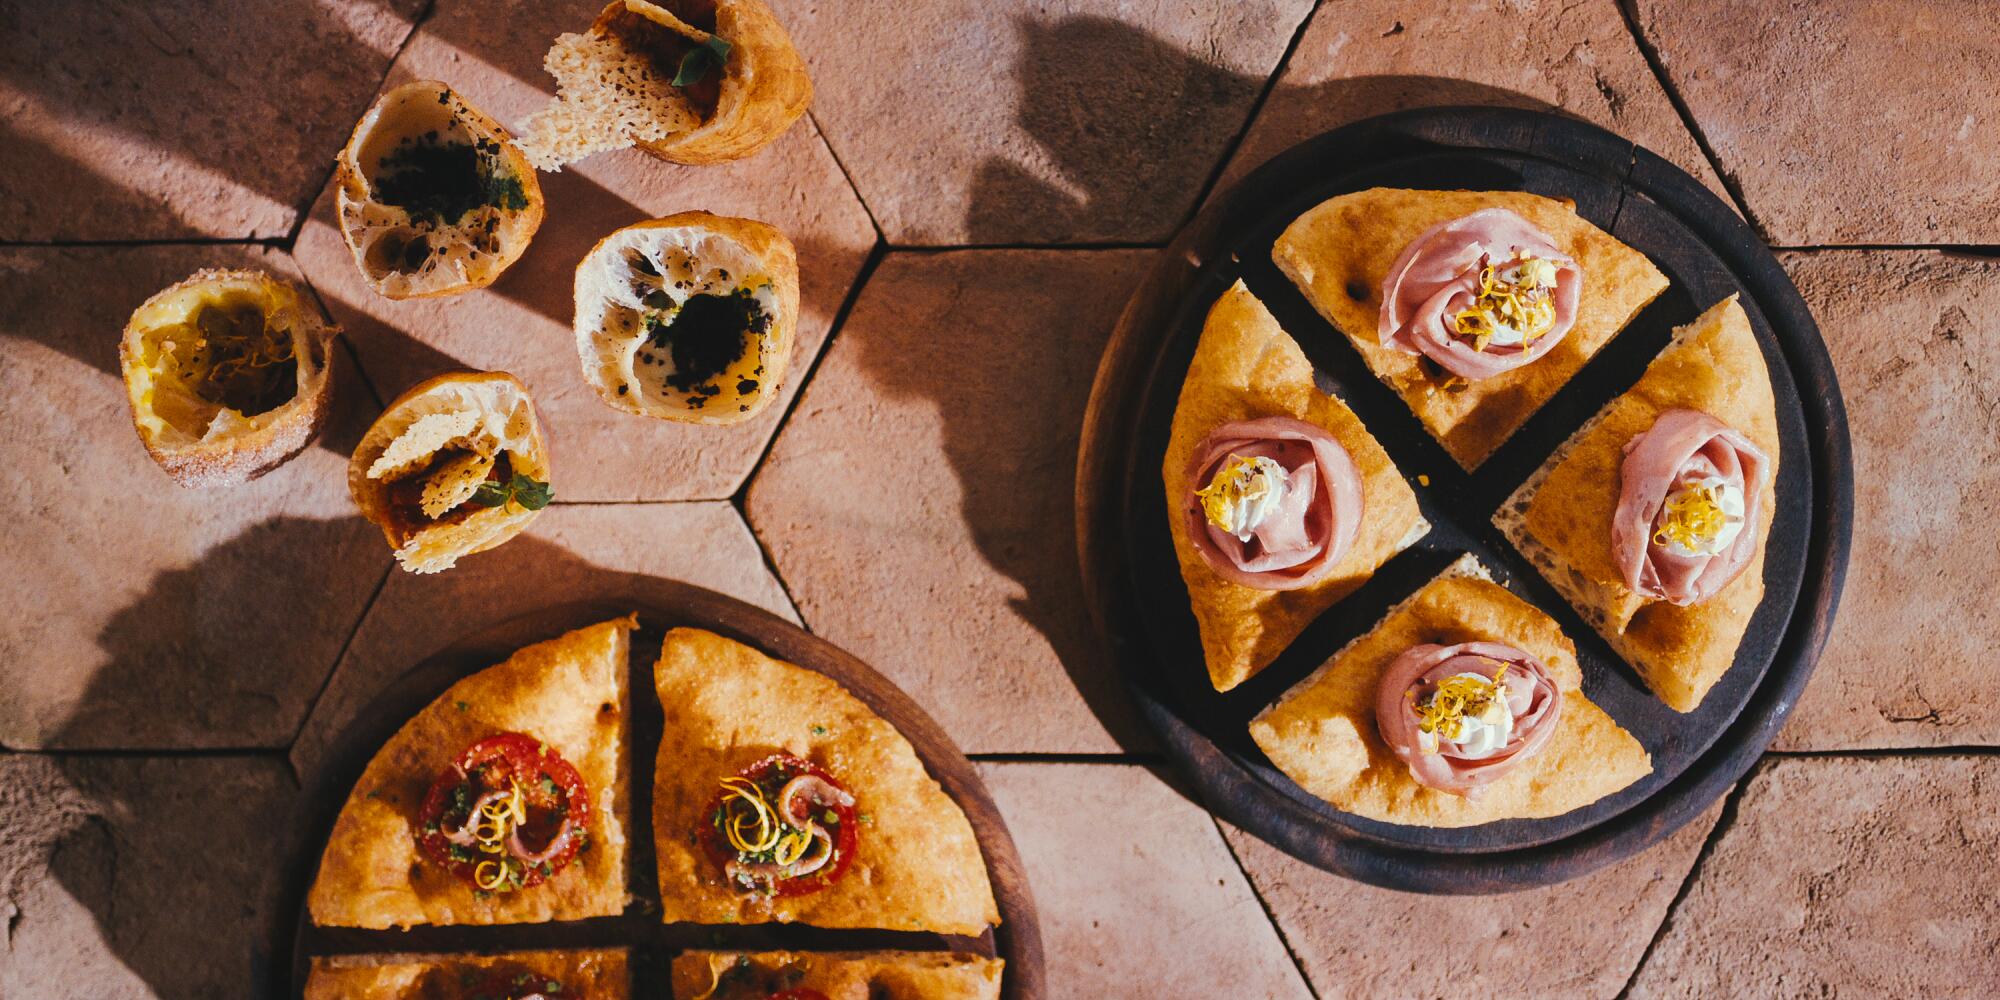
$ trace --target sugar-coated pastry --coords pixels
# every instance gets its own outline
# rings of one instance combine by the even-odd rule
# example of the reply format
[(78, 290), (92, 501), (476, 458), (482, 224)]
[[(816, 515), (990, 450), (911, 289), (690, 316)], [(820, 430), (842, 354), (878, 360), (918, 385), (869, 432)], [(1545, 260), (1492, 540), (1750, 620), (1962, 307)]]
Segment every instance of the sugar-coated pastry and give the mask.
[(188, 487), (236, 484), (259, 477), (299, 453), (318, 435), (331, 408), (330, 345), (338, 333), (293, 286), (258, 270), (203, 270), (152, 296), (134, 312), (120, 340), (120, 364), (136, 429), (149, 454), (176, 482)]

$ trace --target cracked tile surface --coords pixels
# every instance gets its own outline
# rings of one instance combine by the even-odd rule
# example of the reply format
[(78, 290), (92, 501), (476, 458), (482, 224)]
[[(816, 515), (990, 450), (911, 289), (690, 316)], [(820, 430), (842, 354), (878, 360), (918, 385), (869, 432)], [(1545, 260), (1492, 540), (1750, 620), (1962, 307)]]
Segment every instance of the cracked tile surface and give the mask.
[(1587, 0), (1559, 4), (1549, 0), (1473, 0), (1450, 4), (1413, 4), (1396, 0), (1331, 0), (1318, 8), (1217, 187), (1219, 192), (1274, 155), (1323, 131), (1380, 113), (1427, 105), (1482, 105), (1560, 111), (1605, 127), (1671, 160), (1726, 199), (1726, 194), (1633, 40), (1614, 0)]
[(59, 614), (9, 614), (0, 619), (0, 658), (35, 668), (0, 670), (0, 743), (13, 748), (113, 748), (282, 747), (289, 741), (391, 558), (377, 531), (356, 514), (345, 487), (347, 451), (376, 408), (349, 371), (335, 387), (334, 412), (324, 437), (278, 470), (241, 486), (196, 490), (179, 487), (149, 458), (135, 431), (119, 370), (118, 341), (131, 312), (149, 296), (204, 266), (254, 266), (297, 279), (283, 253), (238, 247), (152, 247), (144, 248), (0, 248), (0, 393), (12, 418), (0, 449), (10, 473), (0, 485), (0, 504), (14, 512), (0, 583), (0, 606), (63, 609)]

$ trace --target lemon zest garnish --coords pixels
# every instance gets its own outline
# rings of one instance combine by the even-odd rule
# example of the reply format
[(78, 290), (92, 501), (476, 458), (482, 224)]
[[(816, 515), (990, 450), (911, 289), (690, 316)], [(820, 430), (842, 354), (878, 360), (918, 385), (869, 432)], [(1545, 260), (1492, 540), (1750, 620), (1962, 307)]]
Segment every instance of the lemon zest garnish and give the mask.
[[(778, 846), (782, 840), (777, 814), (765, 800), (764, 793), (754, 782), (742, 777), (722, 778), (724, 818), (723, 831), (731, 847), (742, 853), (760, 853)], [(731, 803), (743, 803), (743, 808), (733, 807)]]
[[(1441, 680), (1429, 698), (1416, 705), (1419, 731), (1455, 740), (1462, 729), (1464, 718), (1482, 714), (1496, 698), (1503, 696), (1505, 679), (1508, 666), (1504, 661), (1493, 661), (1501, 663), (1492, 680), (1456, 675)], [(1414, 699), (1416, 694), (1413, 689), (1408, 696)]]
[(487, 860), (478, 863), (474, 870), (474, 881), (476, 886), (482, 890), (493, 891), (500, 889), (506, 884), (506, 867), (502, 862)]
[(1667, 498), (1652, 538), (1654, 544), (1665, 547), (1671, 543), (1691, 551), (1698, 551), (1718, 537), (1730, 519), (1720, 506), (1716, 490), (1704, 483), (1693, 483)]
[(1555, 324), (1555, 309), (1550, 291), (1555, 284), (1556, 268), (1552, 261), (1524, 253), (1514, 264), (1515, 281), (1502, 280), (1497, 274), (1500, 269), (1489, 263), (1481, 267), (1479, 291), (1471, 307), (1457, 313), (1454, 318), (1454, 330), (1460, 337), (1472, 338), (1474, 350), (1484, 352), (1500, 325), (1520, 332), (1524, 346), (1548, 333)]
[(1235, 531), (1229, 516), (1234, 505), (1243, 502), (1252, 502), (1264, 499), (1274, 487), (1268, 476), (1259, 475), (1260, 467), (1256, 459), (1232, 454), (1211, 479), (1207, 486), (1195, 492), (1209, 522), (1217, 528), (1227, 531)]

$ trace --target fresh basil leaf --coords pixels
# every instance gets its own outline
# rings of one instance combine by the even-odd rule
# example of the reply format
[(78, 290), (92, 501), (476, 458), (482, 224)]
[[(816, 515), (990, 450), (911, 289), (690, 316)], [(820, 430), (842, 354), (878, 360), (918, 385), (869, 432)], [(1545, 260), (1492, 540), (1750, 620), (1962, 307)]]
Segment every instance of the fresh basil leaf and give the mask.
[(552, 489), (549, 483), (536, 480), (522, 474), (516, 474), (509, 485), (514, 501), (527, 510), (538, 511), (546, 507), (553, 498)]
[(683, 56), (671, 84), (677, 87), (685, 87), (700, 82), (713, 70), (725, 64), (732, 45), (727, 40), (712, 34), (702, 45), (692, 49)]

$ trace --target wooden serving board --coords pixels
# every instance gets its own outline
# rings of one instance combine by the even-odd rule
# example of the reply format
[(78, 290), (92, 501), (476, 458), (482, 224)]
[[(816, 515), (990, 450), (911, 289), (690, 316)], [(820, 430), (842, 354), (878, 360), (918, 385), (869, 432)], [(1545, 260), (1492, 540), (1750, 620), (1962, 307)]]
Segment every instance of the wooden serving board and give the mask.
[[(1168, 248), (1127, 305), (1099, 365), (1080, 448), (1077, 503), (1080, 556), (1093, 615), (1134, 699), (1174, 761), (1217, 813), (1306, 861), (1369, 883), (1437, 894), (1495, 892), (1563, 881), (1638, 852), (1700, 814), (1746, 772), (1780, 728), (1808, 677), (1831, 626), (1850, 545), (1852, 474), (1845, 410), (1825, 344), (1791, 281), (1751, 229), (1705, 187), (1663, 159), (1593, 125), (1553, 114), (1492, 108), (1436, 108), (1380, 116), (1324, 133), (1275, 157), (1201, 212)], [(1782, 450), (1776, 519), (1768, 540), (1765, 595), (1733, 666), (1696, 711), (1682, 716), (1660, 702), (1489, 521), (1494, 511), (1578, 426), (1634, 383), (1677, 326), (1731, 293), (1739, 293), (1772, 373)], [(1247, 722), (1416, 588), (1466, 551), (1474, 554), (1507, 586), (1553, 616), (1577, 646), (1587, 695), (1646, 745), (1654, 772), (1617, 794), (1564, 816), (1452, 829), (1400, 826), (1340, 813), (1278, 772), (1249, 738)], [(1329, 197), (1377, 186), (1429, 189), (1520, 190), (1574, 201), (1580, 215), (1650, 257), (1673, 283), (1477, 471), (1465, 474), (1270, 260), (1272, 243), (1292, 219)], [(1212, 690), (1170, 538), (1160, 471), (1174, 407), (1207, 310), (1239, 278), (1267, 305), (1312, 361), (1322, 389), (1338, 394), (1357, 412), (1411, 482), (1433, 531), (1315, 623), (1270, 667), (1226, 695)]]
[[(292, 842), (301, 845), (290, 904), (296, 912), (289, 941), (280, 942), (276, 967), (289, 969), (292, 996), (301, 995), (311, 956), (355, 953), (484, 952), (543, 948), (630, 947), (634, 997), (668, 997), (669, 963), (682, 950), (950, 950), (1005, 959), (1004, 1000), (1041, 1000), (1046, 995), (1036, 908), (1018, 855), (1000, 813), (972, 765), (931, 718), (899, 688), (853, 655), (762, 609), (703, 588), (658, 578), (635, 577), (614, 597), (555, 606), (486, 628), (423, 660), (386, 689), (331, 749), (318, 773), (301, 776), (307, 804)], [(651, 824), (654, 762), (663, 713), (654, 695), (653, 669), (665, 631), (678, 626), (700, 627), (754, 646), (772, 656), (832, 677), (907, 737), (929, 772), (967, 815), (982, 850), (1003, 922), (977, 938), (881, 930), (835, 930), (796, 925), (702, 925), (661, 923)], [(631, 654), (631, 779), (630, 890), (635, 900), (620, 917), (539, 924), (431, 927), (386, 931), (314, 927), (305, 911), (305, 897), (338, 809), (378, 748), (404, 723), (460, 678), (500, 662), (523, 646), (636, 610), (640, 619)]]

